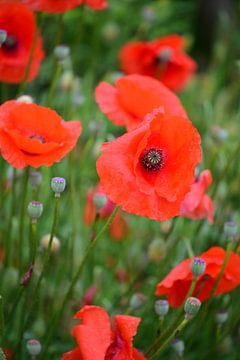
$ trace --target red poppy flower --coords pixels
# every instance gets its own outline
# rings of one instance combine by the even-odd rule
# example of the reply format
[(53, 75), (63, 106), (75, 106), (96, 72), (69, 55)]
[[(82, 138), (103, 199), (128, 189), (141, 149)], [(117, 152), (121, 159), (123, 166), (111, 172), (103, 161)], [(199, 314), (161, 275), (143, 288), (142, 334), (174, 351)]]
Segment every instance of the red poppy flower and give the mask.
[(196, 62), (184, 53), (184, 38), (178, 35), (171, 35), (148, 42), (136, 42), (128, 43), (120, 50), (120, 60), (123, 71), (128, 74), (133, 74), (135, 73), (150, 76), (156, 78), (173, 91), (177, 91), (182, 89), (195, 71), (196, 69)]
[[(90, 189), (87, 193), (87, 199), (84, 211), (84, 222), (87, 226), (93, 223), (95, 219), (97, 214), (97, 210), (94, 204), (93, 199), (95, 194), (99, 194), (106, 195), (101, 185), (99, 185), (94, 189)], [(121, 240), (127, 235), (129, 230), (127, 221), (124, 217), (122, 212), (119, 211), (115, 216), (112, 222), (109, 227), (110, 236), (115, 240)], [(99, 214), (101, 218), (107, 219), (111, 214), (115, 208), (115, 204), (109, 199), (107, 199), (106, 205), (100, 210)]]
[(95, 10), (101, 10), (107, 7), (107, 0), (21, 0), (32, 9), (36, 11), (44, 11), (52, 13), (58, 13), (65, 12), (74, 8), (80, 5), (84, 4)]
[(199, 134), (187, 118), (172, 116), (163, 113), (161, 109), (156, 109), (151, 115), (147, 116), (143, 125), (132, 131), (102, 146), (103, 153), (97, 161), (97, 169), (101, 183), (108, 197), (115, 203), (121, 206), (124, 211), (128, 212), (157, 220), (167, 220), (179, 214), (180, 209), (180, 205), (194, 180), (194, 169), (201, 159), (200, 141), (201, 141)]
[(6, 360), (11, 360), (12, 356), (12, 350), (10, 349), (4, 349), (4, 353), (6, 357)]
[(0, 106), (0, 150), (3, 158), (15, 168), (22, 168), (28, 166), (32, 166), (36, 168), (43, 165), (49, 166), (56, 162), (60, 161), (67, 153), (71, 151), (76, 144), (81, 132), (81, 123), (78, 121), (71, 121), (65, 122), (54, 110), (33, 104), (28, 104), (16, 101), (9, 101)]
[[(0, 48), (0, 81), (10, 83), (18, 83), (23, 80), (25, 72), (29, 59), (31, 50), (35, 35), (36, 27), (34, 16), (30, 9), (23, 4), (12, 1), (0, 1), (0, 29), (7, 31), (7, 39)], [(28, 77), (28, 81), (33, 80), (37, 75), (41, 61), (44, 57), (44, 53), (42, 47), (42, 40), (40, 36), (38, 36)]]
[[(172, 307), (179, 307), (183, 302), (188, 292), (193, 276), (190, 270), (190, 264), (193, 259), (186, 259), (174, 268), (157, 286), (155, 294), (158, 296), (167, 295), (169, 302)], [(213, 247), (199, 256), (206, 261), (206, 268), (203, 274), (199, 276), (193, 295), (203, 301), (207, 300), (210, 295), (214, 284), (222, 267), (225, 256), (225, 250), (219, 247)], [(231, 253), (226, 268), (217, 288), (214, 295), (225, 294), (240, 285), (240, 256), (232, 252)]]
[(76, 318), (81, 320), (81, 324), (74, 327), (73, 334), (78, 344), (78, 347), (62, 356), (62, 360), (91, 360), (95, 359), (100, 360), (143, 360), (146, 358), (132, 346), (132, 341), (137, 331), (140, 320), (139, 318), (125, 315), (116, 315), (114, 318), (114, 325), (112, 330), (110, 319), (105, 310), (97, 306), (86, 306), (76, 313), (75, 318)]
[(210, 224), (214, 223), (213, 222), (213, 204), (212, 200), (209, 196), (205, 194), (206, 189), (209, 187), (212, 182), (212, 176), (210, 170), (204, 170), (201, 174), (198, 180), (191, 186), (191, 190), (186, 196), (182, 204), (181, 205), (181, 209), (180, 214), (185, 217), (193, 219), (198, 219), (202, 218), (207, 217)]
[(158, 81), (150, 77), (138, 75), (128, 75), (120, 78), (116, 80), (115, 87), (105, 82), (101, 82), (96, 89), (95, 94), (97, 102), (102, 112), (106, 114), (111, 121), (117, 125), (126, 126), (127, 130), (130, 131), (137, 127), (143, 120), (145, 115), (152, 111), (155, 108), (163, 106), (166, 113), (173, 115), (187, 117), (186, 113), (180, 101), (175, 94)]

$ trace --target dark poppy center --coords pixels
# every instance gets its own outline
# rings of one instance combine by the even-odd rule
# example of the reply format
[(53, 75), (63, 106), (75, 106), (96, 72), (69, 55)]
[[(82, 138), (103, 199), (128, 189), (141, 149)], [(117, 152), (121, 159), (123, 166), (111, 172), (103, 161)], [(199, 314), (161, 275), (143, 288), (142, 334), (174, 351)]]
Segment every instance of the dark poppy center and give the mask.
[(29, 137), (31, 139), (35, 139), (39, 141), (41, 143), (46, 143), (46, 141), (44, 137), (34, 134)]
[(7, 51), (13, 51), (17, 49), (18, 45), (18, 41), (15, 35), (10, 35), (12, 34), (8, 35), (7, 36), (7, 37), (3, 44), (2, 43), (2, 48)]
[(162, 64), (164, 64), (170, 61), (172, 54), (172, 50), (169, 48), (163, 48), (158, 54), (156, 58), (157, 62), (157, 63)]
[(164, 155), (162, 150), (157, 148), (148, 148), (150, 149), (145, 149), (141, 156), (140, 157), (140, 161), (143, 167), (148, 171), (158, 171), (163, 168), (164, 164)]
[(107, 350), (104, 360), (114, 360), (119, 354), (123, 345), (123, 341), (120, 336), (116, 336), (114, 340), (110, 345)]

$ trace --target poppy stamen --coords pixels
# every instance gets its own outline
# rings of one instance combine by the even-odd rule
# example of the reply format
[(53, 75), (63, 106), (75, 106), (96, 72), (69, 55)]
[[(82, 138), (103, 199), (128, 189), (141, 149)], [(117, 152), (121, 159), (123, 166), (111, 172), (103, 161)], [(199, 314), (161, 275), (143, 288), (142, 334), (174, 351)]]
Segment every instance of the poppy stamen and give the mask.
[(140, 161), (144, 168), (148, 171), (158, 171), (163, 168), (164, 164), (165, 164), (163, 150), (156, 148), (152, 148), (148, 149), (145, 149), (145, 150), (141, 156), (140, 159)]
[(38, 140), (39, 142), (43, 144), (44, 143), (46, 143), (46, 141), (44, 137), (34, 134), (32, 135), (28, 138)]

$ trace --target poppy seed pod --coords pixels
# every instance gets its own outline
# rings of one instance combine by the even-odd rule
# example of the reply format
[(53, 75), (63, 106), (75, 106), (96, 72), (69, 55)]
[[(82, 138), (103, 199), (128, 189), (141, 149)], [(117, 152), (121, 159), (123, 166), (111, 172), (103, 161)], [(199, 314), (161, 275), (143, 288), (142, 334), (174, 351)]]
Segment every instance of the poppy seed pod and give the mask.
[(40, 172), (34, 171), (32, 172), (30, 172), (29, 181), (32, 187), (34, 188), (38, 188), (41, 183), (42, 179), (42, 176)]
[(61, 193), (65, 190), (66, 184), (66, 180), (63, 178), (59, 177), (55, 177), (51, 179), (51, 187), (53, 191), (54, 192), (56, 197), (60, 197)]
[(221, 310), (217, 312), (215, 316), (215, 320), (218, 325), (222, 325), (224, 323), (228, 320), (228, 312), (225, 310)]
[(227, 239), (230, 240), (235, 240), (235, 239), (237, 235), (237, 224), (233, 221), (229, 221), (224, 223), (224, 233)]
[(4, 352), (0, 347), (0, 360), (6, 360), (6, 357)]
[(185, 315), (187, 319), (191, 319), (193, 317), (197, 314), (199, 310), (201, 305), (201, 301), (197, 298), (193, 297), (189, 297), (186, 301), (184, 307)]
[(99, 193), (95, 193), (93, 196), (93, 202), (97, 210), (98, 211), (99, 211), (106, 206), (108, 200), (106, 195), (104, 194)]
[(21, 102), (28, 104), (32, 104), (34, 102), (32, 97), (28, 95), (23, 95), (19, 97), (18, 97), (16, 101)]
[(202, 274), (205, 270), (206, 268), (206, 264), (205, 260), (201, 258), (195, 257), (192, 261), (190, 265), (190, 268), (191, 272), (194, 276), (196, 278)]
[(171, 344), (173, 349), (179, 357), (182, 357), (185, 349), (185, 345), (183, 341), (183, 340), (175, 338), (172, 342)]
[(27, 349), (30, 355), (34, 357), (39, 355), (41, 351), (42, 346), (41, 345), (39, 341), (35, 339), (31, 339), (27, 341)]
[(32, 221), (37, 221), (37, 219), (41, 217), (43, 210), (43, 204), (41, 202), (37, 201), (31, 201), (28, 206), (28, 214)]
[(64, 45), (59, 45), (54, 48), (54, 53), (56, 60), (61, 62), (62, 61), (66, 60), (69, 57), (70, 53), (70, 48), (68, 46)]
[(146, 303), (147, 299), (145, 295), (141, 293), (137, 293), (133, 294), (130, 300), (129, 307), (130, 305), (131, 310), (137, 310), (143, 307)]
[(156, 301), (154, 306), (156, 314), (160, 316), (160, 318), (163, 318), (166, 314), (167, 316), (167, 314), (169, 310), (169, 302), (167, 300), (163, 300), (161, 299)]

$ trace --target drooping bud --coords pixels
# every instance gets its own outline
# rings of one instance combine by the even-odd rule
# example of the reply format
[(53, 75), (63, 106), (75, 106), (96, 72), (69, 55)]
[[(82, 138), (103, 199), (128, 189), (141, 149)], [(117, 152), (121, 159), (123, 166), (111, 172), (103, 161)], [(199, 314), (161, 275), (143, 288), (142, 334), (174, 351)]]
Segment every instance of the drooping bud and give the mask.
[(42, 179), (42, 177), (41, 173), (36, 171), (32, 171), (31, 173), (30, 171), (29, 179), (31, 186), (35, 189), (37, 189), (41, 183)]
[(234, 241), (236, 239), (237, 235), (237, 224), (233, 221), (229, 221), (224, 223), (224, 233), (228, 241), (229, 240)]
[(186, 318), (190, 319), (195, 316), (198, 312), (200, 308), (201, 304), (201, 301), (197, 298), (193, 297), (189, 297), (186, 301), (184, 305), (184, 309)]
[(221, 325), (227, 321), (228, 319), (228, 312), (225, 310), (221, 310), (217, 312), (215, 316), (216, 323), (219, 325)]
[(156, 314), (159, 315), (160, 319), (164, 319), (162, 318), (168, 313), (169, 309), (169, 302), (166, 300), (161, 299), (156, 301), (154, 306)]
[(56, 58), (56, 60), (61, 62), (62, 61), (66, 60), (69, 57), (70, 53), (70, 48), (66, 45), (62, 45), (64, 44), (60, 45), (59, 45), (54, 48), (54, 54)]
[(43, 210), (43, 204), (41, 202), (37, 201), (31, 201), (28, 206), (28, 214), (32, 221), (34, 222), (38, 221), (36, 220), (41, 217)]
[(20, 285), (25, 286), (28, 284), (31, 279), (34, 268), (32, 264), (31, 264), (29, 268), (25, 273), (22, 278), (20, 282)]
[(130, 300), (129, 305), (131, 310), (136, 310), (142, 308), (146, 303), (147, 299), (145, 295), (141, 293), (136, 293), (134, 294), (133, 294)]
[(33, 356), (38, 356), (40, 354), (42, 346), (41, 345), (39, 341), (35, 339), (31, 339), (27, 341), (27, 349), (30, 355)]
[(108, 200), (106, 195), (104, 194), (99, 193), (95, 193), (93, 197), (93, 201), (95, 208), (96, 206), (97, 211), (99, 211), (106, 206)]
[(190, 265), (190, 270), (194, 277), (197, 278), (199, 276), (204, 272), (206, 268), (206, 264), (205, 260), (201, 258), (195, 257), (192, 261)]
[(2, 29), (0, 29), (0, 48), (2, 44), (6, 41), (7, 37), (7, 31), (6, 31)]
[(175, 340), (174, 338), (171, 344), (173, 349), (179, 357), (182, 357), (184, 353), (185, 348), (185, 344), (184, 344), (183, 340), (179, 339), (176, 338)]
[(61, 193), (65, 190), (66, 184), (66, 180), (64, 178), (60, 177), (55, 177), (51, 179), (51, 187), (53, 191), (54, 192), (56, 197), (60, 197)]

